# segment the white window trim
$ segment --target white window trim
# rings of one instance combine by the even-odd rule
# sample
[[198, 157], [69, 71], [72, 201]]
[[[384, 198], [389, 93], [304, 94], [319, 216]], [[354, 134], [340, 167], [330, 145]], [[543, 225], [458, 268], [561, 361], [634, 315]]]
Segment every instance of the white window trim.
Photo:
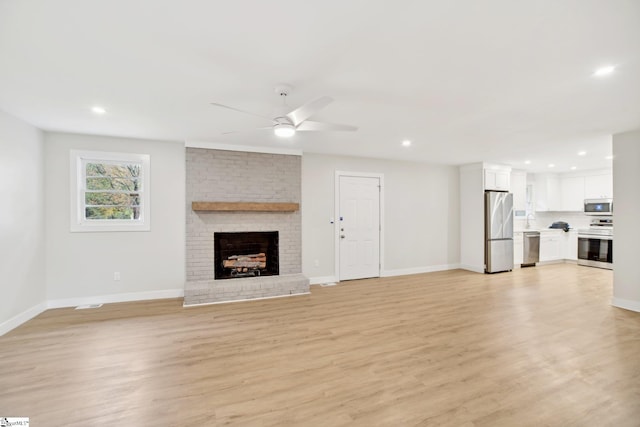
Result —
[[[146, 154], [120, 153], [93, 151], [70, 150], [70, 232], [144, 231], [150, 231], [150, 156]], [[117, 161], [142, 163], [141, 182], [142, 180], [141, 205], [141, 214], [139, 220], [86, 220], [84, 214], [83, 192], [84, 178], [83, 162], [88, 160], [99, 162]]]

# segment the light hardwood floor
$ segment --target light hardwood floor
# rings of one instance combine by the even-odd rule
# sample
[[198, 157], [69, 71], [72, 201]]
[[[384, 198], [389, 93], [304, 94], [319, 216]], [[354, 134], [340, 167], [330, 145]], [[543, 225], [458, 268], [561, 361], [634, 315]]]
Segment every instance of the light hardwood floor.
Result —
[[105, 305], [97, 310], [52, 309], [0, 338], [0, 416], [29, 416], [33, 426], [210, 426], [230, 424], [248, 426], [438, 426], [640, 426], [640, 314], [611, 307], [612, 272], [604, 270], [560, 264], [487, 275], [458, 271], [346, 282], [334, 287], [312, 287], [312, 295], [183, 309], [178, 299]]

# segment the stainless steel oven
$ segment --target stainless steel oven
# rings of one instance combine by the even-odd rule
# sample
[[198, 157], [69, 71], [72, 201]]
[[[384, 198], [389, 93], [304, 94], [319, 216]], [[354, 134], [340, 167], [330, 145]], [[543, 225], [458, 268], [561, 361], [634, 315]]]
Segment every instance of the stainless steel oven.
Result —
[[578, 257], [577, 264], [608, 269], [613, 269], [612, 249], [613, 245], [613, 229], [586, 229], [584, 230], [579, 230], [578, 239]]

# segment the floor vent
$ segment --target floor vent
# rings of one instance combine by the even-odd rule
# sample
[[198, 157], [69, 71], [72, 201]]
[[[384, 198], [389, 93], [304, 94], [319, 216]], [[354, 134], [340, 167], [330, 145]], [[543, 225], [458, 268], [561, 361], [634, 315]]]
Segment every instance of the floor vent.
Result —
[[75, 308], [76, 310], [85, 309], [93, 309], [102, 307], [103, 304], [87, 304], [83, 305], [80, 305]]
[[319, 284], [323, 287], [331, 286], [335, 286], [338, 284], [334, 282], [331, 283], [325, 283]]

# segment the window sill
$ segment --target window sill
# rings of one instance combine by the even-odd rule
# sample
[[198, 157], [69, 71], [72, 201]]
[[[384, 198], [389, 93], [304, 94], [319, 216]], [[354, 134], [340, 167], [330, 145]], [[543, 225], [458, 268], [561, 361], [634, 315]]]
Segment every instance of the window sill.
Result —
[[142, 232], [146, 231], [150, 231], [150, 223], [138, 223], [134, 224], [128, 223], [94, 223], [86, 222], [84, 223], [72, 223], [70, 227], [70, 232], [134, 232], [138, 231]]

